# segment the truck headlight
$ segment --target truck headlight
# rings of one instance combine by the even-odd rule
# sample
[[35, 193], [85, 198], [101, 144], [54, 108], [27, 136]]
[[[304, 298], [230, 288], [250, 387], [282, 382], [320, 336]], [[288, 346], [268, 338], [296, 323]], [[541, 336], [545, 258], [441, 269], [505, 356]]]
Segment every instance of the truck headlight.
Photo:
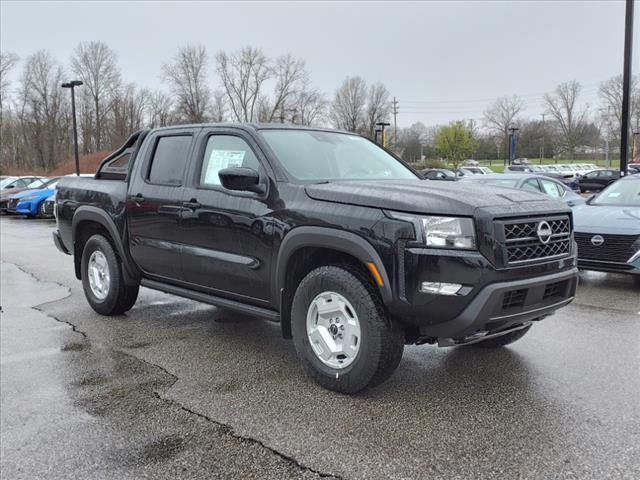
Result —
[[472, 218], [462, 217], [432, 216], [416, 216], [404, 213], [386, 211], [387, 215], [393, 218], [411, 223], [413, 224], [417, 240], [424, 242], [425, 246], [436, 248], [475, 250], [477, 247], [474, 224]]
[[421, 218], [424, 235], [424, 239], [427, 246], [432, 247], [445, 248], [476, 249], [476, 244], [475, 232], [472, 219], [468, 218], [456, 217], [427, 216]]

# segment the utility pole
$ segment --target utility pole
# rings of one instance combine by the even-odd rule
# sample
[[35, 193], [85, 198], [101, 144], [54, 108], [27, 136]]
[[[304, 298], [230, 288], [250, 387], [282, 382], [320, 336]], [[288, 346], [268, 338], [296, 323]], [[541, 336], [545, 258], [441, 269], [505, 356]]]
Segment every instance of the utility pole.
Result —
[[632, 52], [634, 0], [626, 0], [625, 19], [624, 63], [623, 72], [623, 88], [621, 128], [620, 163], [620, 169], [621, 175], [627, 175], [628, 169], [628, 140], [629, 128], [630, 106], [631, 68]]
[[397, 145], [397, 123], [398, 105], [398, 101], [397, 101], [395, 96], [394, 95], [393, 102], [393, 106], [394, 126], [394, 146]]

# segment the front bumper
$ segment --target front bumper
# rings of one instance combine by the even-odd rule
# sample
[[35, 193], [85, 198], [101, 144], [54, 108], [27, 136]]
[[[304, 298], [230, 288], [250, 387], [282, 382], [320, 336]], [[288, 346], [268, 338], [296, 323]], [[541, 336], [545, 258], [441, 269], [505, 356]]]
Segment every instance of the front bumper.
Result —
[[38, 212], [39, 203], [34, 201], [27, 201], [23, 202], [19, 202], [16, 207], [15, 212], [16, 214], [28, 216], [36, 216]]
[[533, 278], [516, 281], [497, 283], [485, 286], [456, 318], [448, 322], [421, 328], [420, 335], [437, 338], [463, 338], [481, 331], [491, 332], [508, 328], [512, 326], [539, 319], [549, 315], [572, 301], [575, 295], [578, 279], [577, 267], [570, 270]]
[[[427, 341], [444, 338], [460, 339], [481, 332], [492, 332], [545, 317], [570, 302], [574, 297], [578, 279], [577, 262], [574, 245], [570, 256], [522, 266], [498, 269], [479, 252], [471, 252], [417, 248], [402, 249], [395, 283], [394, 300], [387, 307], [392, 316], [411, 330], [418, 337]], [[462, 284], [465, 288], [455, 295], [441, 295], [421, 292], [421, 282], [436, 282]]]
[[578, 267], [581, 269], [599, 271], [603, 272], [618, 273], [637, 275], [640, 275], [640, 258], [638, 258], [634, 261], [628, 262], [613, 262], [601, 260], [589, 259], [583, 258], [585, 259], [578, 258]]

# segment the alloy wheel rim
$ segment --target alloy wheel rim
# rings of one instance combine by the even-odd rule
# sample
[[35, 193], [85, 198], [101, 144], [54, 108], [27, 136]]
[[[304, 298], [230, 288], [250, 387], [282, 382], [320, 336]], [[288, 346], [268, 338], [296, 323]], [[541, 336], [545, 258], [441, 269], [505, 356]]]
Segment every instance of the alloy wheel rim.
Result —
[[110, 285], [110, 274], [107, 260], [104, 254], [100, 251], [96, 249], [91, 255], [88, 262], [88, 277], [90, 288], [93, 294], [97, 299], [103, 300], [108, 296]]
[[360, 324], [356, 311], [348, 300], [341, 294], [327, 290], [315, 297], [309, 305], [306, 322], [307, 336], [312, 349], [317, 358], [324, 364], [335, 369], [342, 369], [351, 365], [356, 358], [361, 346], [361, 331]]

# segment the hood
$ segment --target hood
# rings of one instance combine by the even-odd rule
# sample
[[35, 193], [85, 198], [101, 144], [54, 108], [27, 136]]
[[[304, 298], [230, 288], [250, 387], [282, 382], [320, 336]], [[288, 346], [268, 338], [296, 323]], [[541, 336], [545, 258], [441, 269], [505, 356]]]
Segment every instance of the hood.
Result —
[[313, 199], [339, 203], [415, 213], [464, 216], [473, 216], [476, 209], [480, 208], [517, 214], [526, 211], [547, 210], [553, 208], [567, 210], [562, 203], [552, 201], [546, 196], [540, 193], [482, 185], [470, 182], [442, 182], [418, 180], [408, 180], [404, 181], [342, 181], [323, 184], [312, 184], [305, 187], [307, 195]]
[[56, 191], [53, 189], [46, 188], [44, 189], [29, 189], [21, 192], [14, 197], [17, 198], [23, 199], [30, 196], [33, 196], [38, 199], [45, 198], [53, 194]]
[[602, 206], [584, 204], [573, 208], [574, 224], [574, 229], [577, 232], [592, 233], [601, 233], [633, 235], [640, 235], [640, 207]]
[[19, 193], [26, 191], [32, 190], [33, 189], [28, 189], [25, 187], [23, 188], [19, 188], [7, 189], [0, 191], [0, 199], [4, 200], [18, 194]]

